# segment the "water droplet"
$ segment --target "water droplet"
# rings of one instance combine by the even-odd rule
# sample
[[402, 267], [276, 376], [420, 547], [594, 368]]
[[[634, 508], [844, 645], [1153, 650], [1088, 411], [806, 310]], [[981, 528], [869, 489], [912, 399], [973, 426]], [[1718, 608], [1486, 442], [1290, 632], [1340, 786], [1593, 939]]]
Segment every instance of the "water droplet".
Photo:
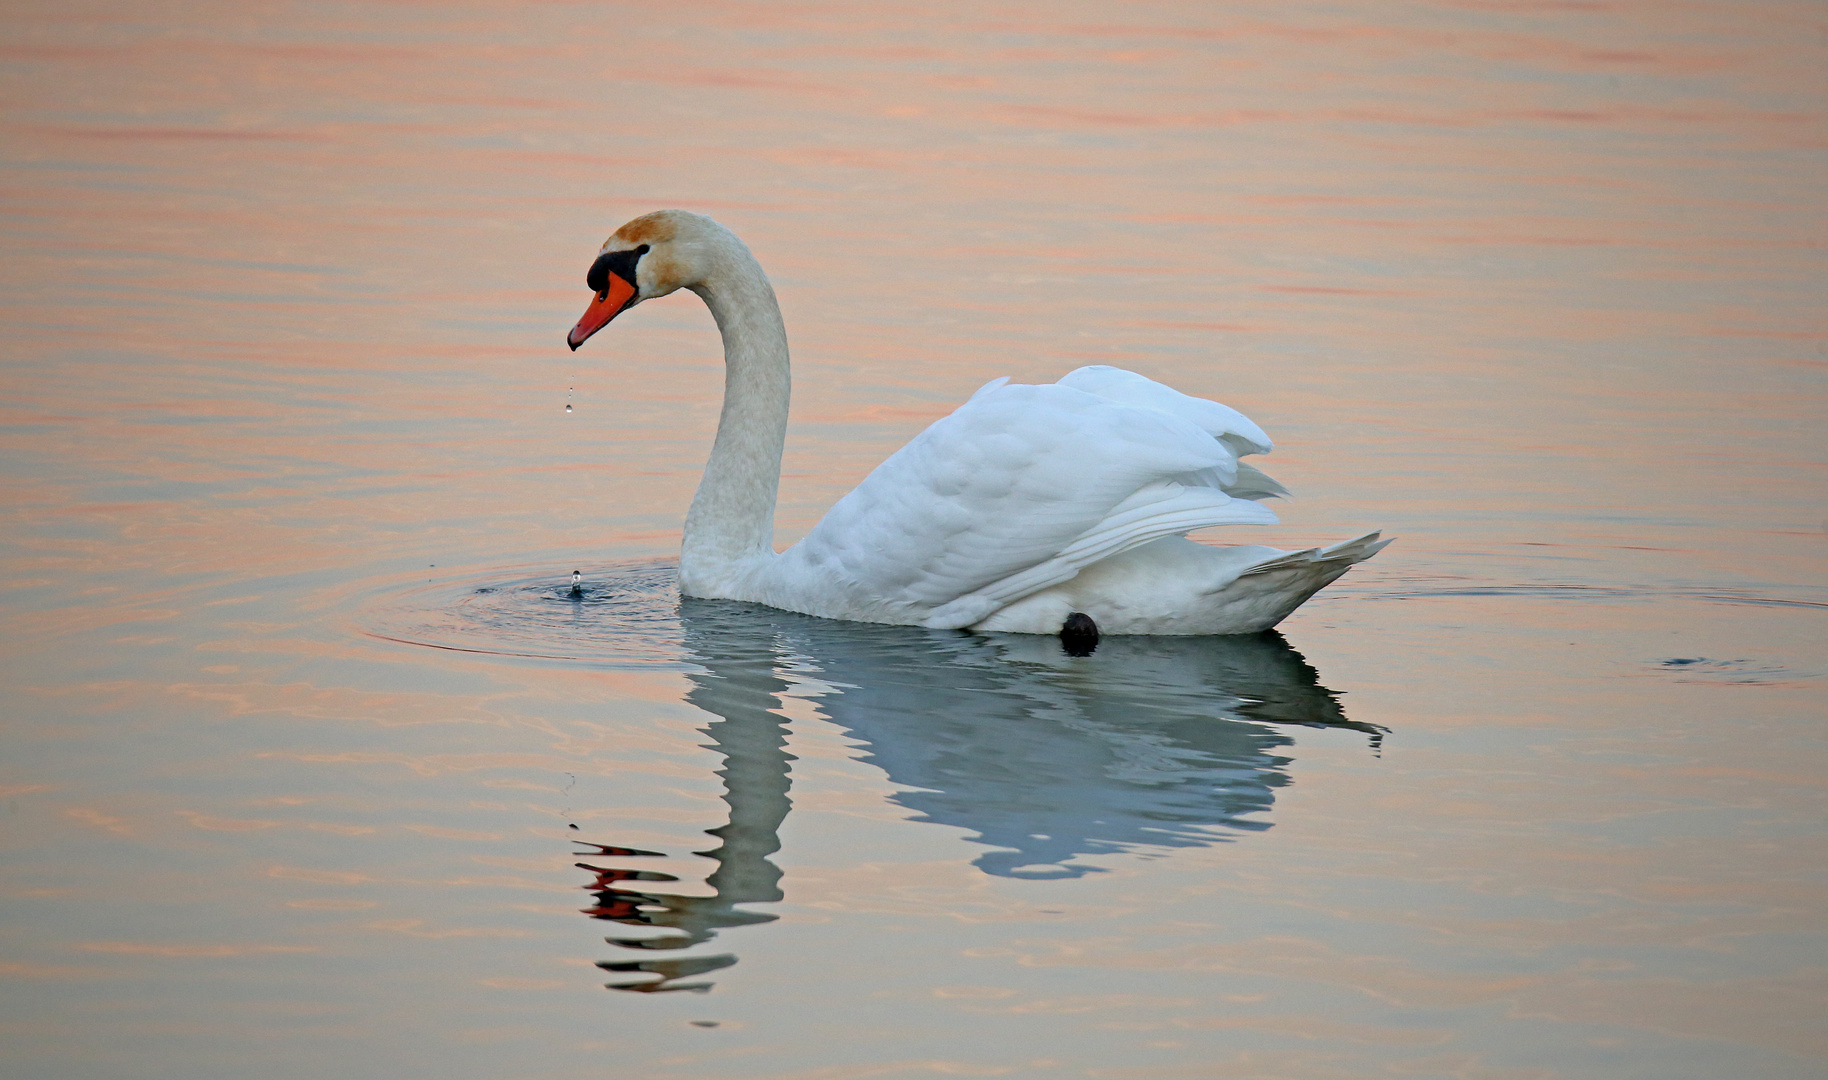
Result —
[[581, 595], [582, 591], [581, 581], [582, 582], [581, 571], [575, 569], [572, 575], [570, 591], [571, 595], [576, 596]]
[[565, 412], [569, 414], [573, 412], [572, 406], [568, 403], [565, 407]]

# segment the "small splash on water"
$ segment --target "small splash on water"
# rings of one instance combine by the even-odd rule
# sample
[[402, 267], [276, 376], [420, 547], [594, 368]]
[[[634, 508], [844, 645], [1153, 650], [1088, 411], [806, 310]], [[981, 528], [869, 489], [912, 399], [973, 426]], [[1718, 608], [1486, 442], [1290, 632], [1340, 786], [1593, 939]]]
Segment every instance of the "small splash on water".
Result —
[[552, 567], [510, 570], [463, 583], [432, 583], [386, 596], [363, 613], [364, 630], [378, 638], [464, 652], [602, 663], [666, 664], [684, 661], [676, 575], [670, 560], [641, 560], [599, 565], [567, 572]]

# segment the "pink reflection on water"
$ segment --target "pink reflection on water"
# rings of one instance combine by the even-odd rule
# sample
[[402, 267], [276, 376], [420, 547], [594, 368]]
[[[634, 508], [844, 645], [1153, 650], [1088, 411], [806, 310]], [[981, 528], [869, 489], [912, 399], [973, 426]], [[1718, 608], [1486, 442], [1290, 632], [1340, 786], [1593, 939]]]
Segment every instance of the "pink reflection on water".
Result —
[[[9, 736], [4, 792], [14, 924], [9, 1052], [50, 1072], [129, 1076], [136, 1061], [268, 1076], [380, 1067], [404, 1046], [453, 1075], [522, 1075], [536, 1059], [600, 1067], [599, 1039], [637, 1067], [704, 1049], [564, 991], [597, 984], [602, 935], [580, 936], [563, 828], [684, 853], [724, 809], [680, 673], [523, 665], [365, 638], [361, 612], [433, 582], [671, 552], [717, 416], [718, 341], [696, 300], [649, 305], [599, 357], [564, 352], [594, 246], [622, 220], [664, 205], [712, 213], [750, 241], [779, 288], [799, 368], [779, 539], [792, 540], [886, 454], [993, 376], [1049, 380], [1081, 362], [1110, 359], [1246, 410], [1278, 439], [1272, 470], [1298, 493], [1263, 540], [1290, 547], [1382, 524], [1405, 542], [1287, 629], [1359, 719], [1396, 730], [1385, 758], [1303, 741], [1270, 832], [1216, 854], [1110, 862], [1110, 892], [999, 891], [945, 827], [904, 821], [893, 786], [803, 700], [791, 726], [806, 771], [780, 859], [786, 896], [711, 999], [754, 1011], [742, 1070], [785, 1074], [834, 1064], [808, 1000], [837, 1011], [851, 1040], [896, 1026], [941, 1044], [988, 1015], [1022, 1053], [1304, 1075], [1558, 1070], [1561, 1049], [1720, 1075], [1799, 1075], [1821, 1055], [1816, 935], [1819, 787], [1821, 498], [1824, 73], [1815, 5], [1467, 2], [1387, 8], [1246, 4], [467, 6], [13, 5], [4, 46], [0, 443]], [[999, 1070], [1015, 1059], [961, 1039], [946, 1068]], [[818, 943], [811, 968], [770, 942]]]

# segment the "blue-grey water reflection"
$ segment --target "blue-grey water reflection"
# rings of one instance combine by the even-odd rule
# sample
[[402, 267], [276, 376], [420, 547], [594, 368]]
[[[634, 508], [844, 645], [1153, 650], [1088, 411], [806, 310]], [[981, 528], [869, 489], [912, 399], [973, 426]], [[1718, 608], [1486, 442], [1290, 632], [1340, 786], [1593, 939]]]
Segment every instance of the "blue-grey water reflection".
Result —
[[[792, 805], [783, 694], [812, 692], [818, 712], [861, 742], [859, 753], [905, 790], [892, 797], [922, 820], [969, 830], [969, 840], [989, 847], [973, 864], [993, 876], [1066, 879], [1099, 870], [1081, 857], [1209, 844], [1267, 828], [1276, 789], [1288, 783], [1285, 725], [1344, 726], [1363, 731], [1375, 751], [1383, 729], [1351, 722], [1312, 668], [1279, 634], [1210, 638], [1109, 638], [1089, 657], [1069, 657], [1055, 638], [972, 634], [821, 620], [736, 602], [685, 600], [678, 606], [681, 654], [694, 664], [687, 701], [716, 717], [704, 730], [720, 755], [729, 821], [709, 831], [722, 844], [701, 854], [717, 861], [709, 897], [656, 893], [638, 882], [677, 880], [668, 874], [618, 865], [653, 853], [592, 843], [595, 904], [586, 914], [651, 931], [607, 940], [634, 950], [678, 949], [706, 942], [722, 928], [771, 921], [775, 916], [737, 906], [782, 900], [781, 872], [769, 859], [781, 847], [778, 831]], [[726, 954], [603, 962], [606, 971], [660, 975], [660, 979], [610, 982], [629, 990], [707, 990], [707, 981], [681, 981], [737, 962]], [[592, 634], [614, 634], [618, 608], [640, 610], [638, 587], [597, 585], [604, 620]]]

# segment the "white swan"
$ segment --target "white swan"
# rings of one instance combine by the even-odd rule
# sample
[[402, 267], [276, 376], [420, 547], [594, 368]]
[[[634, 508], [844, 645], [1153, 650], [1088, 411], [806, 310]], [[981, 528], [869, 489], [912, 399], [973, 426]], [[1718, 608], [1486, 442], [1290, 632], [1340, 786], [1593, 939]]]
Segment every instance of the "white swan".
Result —
[[1286, 490], [1238, 457], [1271, 450], [1269, 438], [1243, 414], [1113, 367], [1082, 367], [1049, 386], [993, 381], [890, 457], [836, 504], [802, 541], [777, 554], [772, 547], [773, 521], [789, 404], [789, 355], [785, 330], [771, 284], [746, 246], [725, 227], [705, 216], [669, 209], [632, 220], [605, 242], [587, 278], [597, 296], [567, 338], [572, 350], [628, 307], [687, 287], [705, 300], [722, 334], [726, 364], [725, 394], [715, 444], [685, 522], [678, 577], [685, 596], [744, 600], [827, 618], [988, 631], [1058, 634], [1076, 612], [1091, 617], [1090, 634], [1234, 634], [1267, 630], [1328, 583], [1387, 544], [1375, 532], [1330, 547], [1290, 552], [1259, 546], [1215, 548], [1185, 539], [1186, 532], [1216, 525], [1277, 522], [1258, 501]]

